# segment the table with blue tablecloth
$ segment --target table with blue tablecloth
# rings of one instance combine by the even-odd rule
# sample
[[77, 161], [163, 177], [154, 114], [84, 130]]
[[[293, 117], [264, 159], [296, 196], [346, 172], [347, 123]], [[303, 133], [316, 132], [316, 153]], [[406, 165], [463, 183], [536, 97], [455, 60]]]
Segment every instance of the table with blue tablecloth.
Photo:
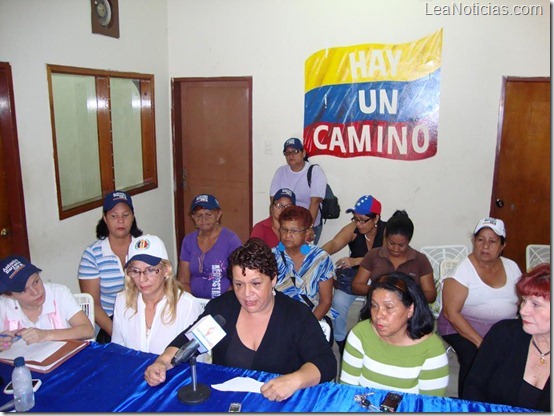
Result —
[[[229, 392], [212, 389], [210, 397], [203, 403], [192, 405], [182, 403], [176, 396], [180, 388], [191, 383], [191, 370], [188, 364], [181, 365], [168, 371], [166, 382], [156, 387], [149, 387], [144, 378], [144, 370], [155, 360], [156, 355], [132, 350], [116, 344], [99, 344], [92, 341], [90, 345], [48, 374], [33, 372], [33, 378], [42, 379], [42, 385], [35, 395], [36, 405], [31, 411], [42, 412], [227, 412], [232, 401], [241, 403], [243, 412], [368, 412], [355, 399], [355, 395], [374, 393], [367, 398], [378, 407], [388, 391], [343, 385], [329, 382], [298, 391], [290, 398], [282, 402], [271, 402], [258, 393], [247, 392]], [[398, 412], [523, 412], [529, 410], [519, 408], [454, 399], [410, 394], [404, 394]], [[264, 382], [276, 376], [275, 374], [202, 363], [197, 363], [198, 382], [209, 386], [227, 381], [235, 377], [250, 377]], [[6, 383], [10, 380], [13, 367], [0, 363], [0, 374]], [[11, 400], [12, 396], [0, 393], [0, 406]]]

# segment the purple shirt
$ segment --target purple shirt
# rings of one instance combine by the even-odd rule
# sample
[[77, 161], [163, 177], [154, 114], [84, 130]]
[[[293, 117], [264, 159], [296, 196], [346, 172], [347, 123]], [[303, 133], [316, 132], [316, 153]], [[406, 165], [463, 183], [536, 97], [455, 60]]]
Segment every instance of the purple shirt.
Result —
[[190, 232], [183, 240], [180, 255], [180, 260], [188, 262], [191, 275], [190, 280], [192, 293], [195, 297], [202, 298], [211, 299], [220, 295], [229, 289], [230, 285], [230, 281], [227, 276], [227, 270], [228, 258], [232, 251], [242, 244], [238, 236], [229, 229], [222, 227], [221, 233], [213, 247], [208, 251], [203, 253], [197, 244], [198, 231]]

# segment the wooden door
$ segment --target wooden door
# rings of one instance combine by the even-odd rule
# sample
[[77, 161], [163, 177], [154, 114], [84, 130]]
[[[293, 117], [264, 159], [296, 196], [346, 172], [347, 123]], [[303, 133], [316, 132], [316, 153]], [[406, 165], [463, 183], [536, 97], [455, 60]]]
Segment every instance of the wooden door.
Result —
[[16, 124], [14, 97], [11, 71], [11, 67], [8, 63], [0, 62], [0, 259], [9, 255], [21, 255], [29, 258], [29, 247], [27, 233], [24, 202]]
[[503, 256], [513, 259], [519, 266], [525, 272], [525, 247], [530, 244], [550, 244], [550, 78], [518, 78], [506, 77], [504, 81], [499, 120], [499, 129], [490, 215], [501, 219], [505, 222], [507, 231], [507, 243]]
[[192, 199], [197, 195], [203, 193], [213, 194], [219, 201], [223, 211], [222, 224], [236, 233], [244, 243], [248, 238], [252, 222], [252, 122], [252, 81], [250, 77], [241, 78], [176, 78], [172, 80], [172, 89], [174, 152], [176, 233], [178, 252], [184, 236], [194, 230], [193, 222], [188, 215]]

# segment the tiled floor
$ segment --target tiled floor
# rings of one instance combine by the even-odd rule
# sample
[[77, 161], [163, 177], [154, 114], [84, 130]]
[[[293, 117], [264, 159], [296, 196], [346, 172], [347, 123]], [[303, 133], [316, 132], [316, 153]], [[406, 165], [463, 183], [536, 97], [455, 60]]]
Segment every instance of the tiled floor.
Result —
[[[447, 353], [449, 361], [449, 367], [450, 371], [449, 378], [449, 383], [446, 394], [447, 397], [457, 397], [458, 381], [458, 376], [459, 366], [455, 352], [451, 348]], [[363, 304], [356, 300], [349, 311], [348, 324], [348, 328], [351, 329], [358, 321], [358, 317], [359, 311]], [[340, 356], [336, 342], [333, 345], [333, 350], [337, 358], [339, 375], [340, 373]], [[445, 348], [448, 348], [448, 344], [445, 343]]]

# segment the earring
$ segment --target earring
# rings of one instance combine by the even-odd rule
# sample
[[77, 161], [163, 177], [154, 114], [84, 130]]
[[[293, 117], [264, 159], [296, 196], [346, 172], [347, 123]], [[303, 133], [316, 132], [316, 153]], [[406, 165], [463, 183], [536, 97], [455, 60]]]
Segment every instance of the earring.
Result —
[[281, 252], [284, 252], [285, 251], [285, 247], [283, 243], [281, 242], [279, 242], [277, 246], [277, 250]]
[[276, 293], [275, 288], [272, 288], [272, 292], [273, 296], [276, 296]]
[[310, 252], [310, 246], [307, 244], [303, 244], [300, 248], [300, 250], [301, 254], [306, 255]]

